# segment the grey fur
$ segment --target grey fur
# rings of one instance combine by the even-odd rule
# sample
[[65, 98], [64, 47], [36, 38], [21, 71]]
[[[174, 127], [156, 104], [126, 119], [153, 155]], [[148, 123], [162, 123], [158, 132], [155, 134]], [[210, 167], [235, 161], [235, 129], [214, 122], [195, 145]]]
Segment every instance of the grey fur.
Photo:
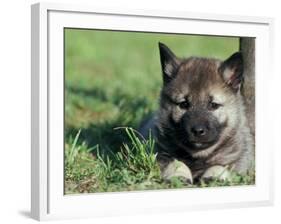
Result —
[[[254, 139], [249, 127], [245, 109], [244, 100], [240, 92], [240, 85], [242, 81], [243, 65], [241, 56], [238, 52], [225, 61], [205, 58], [197, 58], [179, 59], [164, 45], [160, 43], [160, 52], [164, 84], [161, 93], [159, 110], [149, 119], [143, 122], [139, 130], [145, 137], [151, 129], [156, 140], [158, 159], [162, 173], [167, 173], [167, 167], [176, 160], [180, 161], [188, 167], [191, 171], [193, 180], [199, 179], [203, 176], [209, 175], [210, 171], [214, 167], [225, 167], [229, 170], [233, 170], [239, 173], [244, 174], [254, 169]], [[191, 140], [190, 127], [191, 123], [197, 125], [206, 124], [207, 135], [196, 139], [195, 143]], [[209, 108], [210, 101], [219, 102], [219, 108]], [[191, 102], [190, 105], [183, 105], [187, 108], [182, 109], [179, 105], [182, 100]], [[209, 139], [216, 142], [201, 148], [202, 144], [209, 144]], [[181, 127], [184, 131], [179, 132], [178, 127]], [[185, 145], [185, 138], [189, 139]], [[183, 171], [188, 169], [182, 166]], [[170, 66], [167, 70], [165, 66]]]

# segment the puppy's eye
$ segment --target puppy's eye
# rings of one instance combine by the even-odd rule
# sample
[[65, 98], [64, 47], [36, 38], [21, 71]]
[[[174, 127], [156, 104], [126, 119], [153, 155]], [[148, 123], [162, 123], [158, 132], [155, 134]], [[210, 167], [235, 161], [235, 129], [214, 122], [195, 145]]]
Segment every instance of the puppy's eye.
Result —
[[179, 103], [178, 106], [182, 109], [189, 109], [190, 107], [190, 102], [186, 101], [183, 101]]
[[209, 109], [214, 110], [215, 110], [222, 106], [222, 105], [214, 102], [210, 102], [209, 105]]

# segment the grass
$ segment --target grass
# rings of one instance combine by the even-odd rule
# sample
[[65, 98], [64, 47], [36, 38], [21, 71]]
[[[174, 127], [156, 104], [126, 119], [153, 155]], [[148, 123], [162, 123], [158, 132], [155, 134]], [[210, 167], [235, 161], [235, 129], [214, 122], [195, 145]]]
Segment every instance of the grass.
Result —
[[188, 185], [175, 178], [171, 183], [166, 183], [161, 179], [158, 165], [155, 158], [154, 147], [154, 141], [152, 137], [146, 141], [135, 132], [141, 121], [155, 111], [158, 106], [158, 98], [162, 83], [158, 50], [158, 41], [162, 42], [168, 45], [179, 56], [186, 56], [196, 55], [224, 59], [238, 50], [238, 38], [172, 35], [143, 33], [101, 31], [89, 30], [65, 29], [65, 194], [89, 192], [100, 192], [191, 187], [198, 187], [249, 184], [254, 183], [254, 175], [244, 176], [236, 175], [233, 182], [223, 182], [214, 181], [210, 183], [200, 183], [194, 186]]
[[[87, 149], [84, 144], [80, 145], [77, 145], [77, 141], [81, 132], [79, 131], [73, 140], [72, 145], [66, 149], [66, 184], [67, 188], [65, 189], [66, 193], [107, 192], [130, 190], [164, 189], [190, 187], [205, 187], [224, 186], [245, 185], [253, 183], [254, 179], [254, 175], [252, 174], [245, 176], [234, 174], [231, 181], [227, 181], [213, 180], [207, 183], [203, 181], [195, 185], [191, 185], [182, 181], [180, 178], [173, 178], [170, 183], [164, 182], [161, 178], [159, 165], [156, 160], [156, 155], [154, 152], [154, 140], [150, 134], [148, 141], [137, 136], [137, 132], [131, 128], [123, 128], [129, 139], [128, 143], [123, 143], [123, 145], [118, 153], [113, 153], [109, 155], [101, 154], [98, 144], [94, 149]], [[90, 151], [94, 151], [94, 155], [89, 153]]]

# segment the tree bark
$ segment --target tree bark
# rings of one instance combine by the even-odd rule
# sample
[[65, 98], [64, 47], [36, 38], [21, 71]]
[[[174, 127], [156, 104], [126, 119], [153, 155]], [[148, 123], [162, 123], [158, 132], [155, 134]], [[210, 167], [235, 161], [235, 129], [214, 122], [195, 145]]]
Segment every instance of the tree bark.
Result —
[[240, 50], [243, 56], [244, 62], [244, 80], [241, 91], [244, 96], [246, 109], [246, 113], [251, 131], [252, 134], [255, 135], [255, 38], [247, 37], [241, 37], [240, 40]]

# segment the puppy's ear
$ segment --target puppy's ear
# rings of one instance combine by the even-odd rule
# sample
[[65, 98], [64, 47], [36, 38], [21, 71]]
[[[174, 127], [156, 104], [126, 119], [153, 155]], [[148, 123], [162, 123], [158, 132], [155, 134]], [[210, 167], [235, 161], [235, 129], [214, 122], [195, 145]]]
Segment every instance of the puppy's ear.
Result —
[[166, 83], [170, 81], [176, 75], [180, 62], [179, 60], [169, 48], [164, 44], [159, 42], [160, 59], [162, 68], [163, 77], [164, 83]]
[[220, 65], [219, 70], [220, 73], [227, 84], [228, 85], [236, 92], [238, 92], [242, 83], [243, 79], [243, 69], [244, 71], [243, 58], [241, 52], [236, 52], [227, 59]]

